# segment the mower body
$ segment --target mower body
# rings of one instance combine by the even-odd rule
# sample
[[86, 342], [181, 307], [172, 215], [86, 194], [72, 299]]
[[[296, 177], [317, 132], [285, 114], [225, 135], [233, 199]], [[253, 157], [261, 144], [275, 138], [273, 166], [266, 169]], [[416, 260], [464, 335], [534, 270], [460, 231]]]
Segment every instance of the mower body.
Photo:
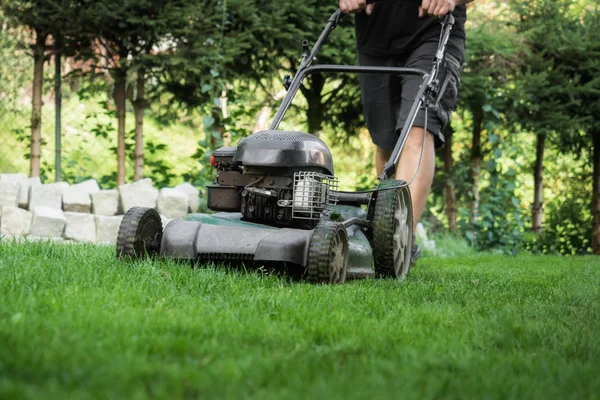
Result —
[[[167, 257], [192, 260], [203, 263], [209, 262], [239, 264], [259, 266], [274, 266], [283, 265], [288, 269], [303, 269], [308, 265], [309, 249], [315, 226], [322, 220], [343, 221], [353, 218], [366, 219], [366, 213], [360, 207], [338, 206], [336, 193], [337, 185], [331, 153], [326, 144], [317, 137], [304, 132], [282, 131], [259, 131], [241, 140], [237, 147], [226, 147], [215, 150], [210, 163], [215, 167], [217, 176], [213, 185], [207, 186], [207, 206], [216, 214], [192, 214], [183, 219], [171, 221], [164, 230], [161, 246], [161, 254]], [[372, 251], [367, 238], [359, 226], [354, 225], [346, 228], [348, 240], [350, 276], [356, 276], [371, 273]]]
[[[314, 229], [297, 229], [276, 227], [244, 221], [241, 213], [220, 212], [213, 214], [191, 214], [182, 219], [172, 220], [166, 227], [162, 236], [161, 255], [167, 258], [189, 260], [203, 264], [211, 262], [256, 267], [267, 266], [277, 269], [284, 268], [288, 272], [296, 271], [301, 272], [307, 267], [310, 242], [314, 233]], [[348, 280], [374, 276], [372, 248], [366, 235], [359, 226], [355, 225], [346, 228], [348, 239]], [[366, 212], [359, 207], [347, 206], [335, 206], [331, 214], [335, 219], [346, 220], [352, 218], [366, 219]]]

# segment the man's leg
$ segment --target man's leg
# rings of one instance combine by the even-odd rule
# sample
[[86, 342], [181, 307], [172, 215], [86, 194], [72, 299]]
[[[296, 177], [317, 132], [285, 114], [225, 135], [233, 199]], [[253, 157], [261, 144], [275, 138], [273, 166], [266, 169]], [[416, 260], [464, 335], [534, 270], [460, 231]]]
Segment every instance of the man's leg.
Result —
[[[424, 210], [433, 180], [435, 169], [435, 149], [434, 138], [432, 134], [428, 133], [425, 138], [422, 161], [418, 174], [415, 179], [409, 187], [410, 189], [412, 201], [414, 226], [416, 227]], [[398, 164], [396, 178], [408, 182], [412, 179], [418, 167], [421, 154], [421, 149], [423, 145], [423, 128], [415, 127], [411, 130]], [[384, 165], [389, 159], [392, 153], [377, 147], [376, 152], [376, 164], [377, 174], [380, 175], [383, 170]]]

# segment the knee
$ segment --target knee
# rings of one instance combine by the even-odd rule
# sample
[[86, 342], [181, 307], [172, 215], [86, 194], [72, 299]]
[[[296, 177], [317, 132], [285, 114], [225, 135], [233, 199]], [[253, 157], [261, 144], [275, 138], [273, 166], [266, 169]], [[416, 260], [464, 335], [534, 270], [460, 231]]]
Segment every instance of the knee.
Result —
[[[410, 151], [419, 151], [423, 145], [424, 136], [424, 129], [419, 127], [413, 127], [410, 132], [405, 146], [406, 149], [410, 149]], [[427, 132], [425, 136], [425, 147], [434, 146], [434, 141], [433, 135], [431, 132]]]

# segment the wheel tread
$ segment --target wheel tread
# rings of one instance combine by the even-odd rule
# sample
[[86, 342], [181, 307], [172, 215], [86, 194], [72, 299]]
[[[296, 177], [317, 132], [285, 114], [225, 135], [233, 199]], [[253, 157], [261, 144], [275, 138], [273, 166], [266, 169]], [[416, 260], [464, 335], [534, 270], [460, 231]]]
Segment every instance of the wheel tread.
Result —
[[329, 272], [329, 250], [335, 239], [335, 235], [339, 229], [345, 229], [342, 224], [331, 221], [321, 221], [316, 227], [310, 243], [307, 272], [307, 278], [310, 282], [317, 283], [329, 283], [330, 279]]
[[[401, 198], [403, 192], [408, 192], [408, 201], [409, 212], [412, 213], [412, 208], [410, 202], [410, 193], [407, 186], [396, 189], [382, 190], [377, 195], [374, 209], [373, 220], [373, 233], [374, 265], [376, 274], [383, 277], [399, 278], [401, 271], [395, 271], [394, 261], [393, 247], [393, 239], [395, 227], [393, 223], [395, 211], [399, 201], [397, 194], [399, 193]], [[384, 189], [395, 186], [399, 186], [404, 181], [394, 180], [382, 181], [380, 188]], [[412, 226], [409, 226], [410, 232], [408, 237], [412, 237]], [[412, 215], [409, 220], [412, 221]]]
[[145, 254], [139, 254], [136, 250], [136, 245], [140, 239], [141, 231], [144, 226], [143, 223], [150, 219], [154, 219], [160, 226], [160, 231], [162, 235], [162, 223], [160, 219], [160, 216], [155, 209], [143, 207], [131, 207], [124, 216], [119, 228], [117, 239], [116, 248], [117, 258], [140, 258], [145, 256]]

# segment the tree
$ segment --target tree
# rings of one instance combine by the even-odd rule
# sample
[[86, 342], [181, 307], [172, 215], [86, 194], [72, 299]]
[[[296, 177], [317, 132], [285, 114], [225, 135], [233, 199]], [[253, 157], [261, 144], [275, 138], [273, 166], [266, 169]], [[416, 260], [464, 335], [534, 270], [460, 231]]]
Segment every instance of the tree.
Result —
[[470, 114], [472, 123], [471, 127], [472, 137], [470, 160], [470, 223], [473, 233], [478, 220], [480, 176], [483, 156], [482, 151], [482, 134], [488, 122], [493, 126], [495, 122], [499, 122], [501, 111], [507, 108], [505, 94], [516, 69], [520, 61], [520, 52], [519, 37], [510, 29], [505, 24], [502, 17], [506, 10], [506, 6], [498, 6], [492, 9], [479, 10], [470, 18], [475, 25], [467, 32], [469, 40], [463, 73], [461, 91], [459, 99], [459, 107]]
[[[290, 1], [278, 2], [261, 2], [254, 0], [246, 0], [244, 8], [236, 9], [230, 6], [230, 29], [246, 34], [251, 45], [228, 65], [241, 79], [245, 79], [268, 94], [267, 102], [272, 102], [282, 87], [280, 81], [283, 68], [293, 74], [298, 67], [302, 49], [301, 44], [302, 39], [307, 39], [312, 46], [323, 30], [329, 17], [337, 8], [337, 3], [311, 0], [298, 3]], [[315, 74], [308, 77], [299, 90], [306, 101], [306, 120], [308, 131], [317, 134], [328, 124], [338, 131], [350, 132], [361, 124], [360, 96], [357, 77], [352, 75], [342, 76]], [[356, 60], [353, 25], [353, 20], [347, 16], [329, 39], [318, 56], [318, 62], [326, 64], [355, 64]]]
[[563, 46], [564, 54], [561, 60], [561, 68], [567, 71], [570, 85], [573, 90], [573, 98], [577, 100], [571, 102], [566, 105], [574, 119], [581, 121], [583, 135], [561, 136], [560, 146], [564, 149], [581, 153], [583, 149], [589, 149], [593, 167], [592, 178], [592, 200], [591, 207], [593, 219], [592, 234], [592, 247], [594, 254], [600, 255], [600, 122], [597, 117], [600, 113], [600, 67], [597, 62], [600, 52], [600, 41], [597, 34], [600, 30], [600, 6], [593, 2], [584, 2], [581, 8], [578, 3], [574, 5], [573, 10], [575, 15], [569, 27], [568, 34], [564, 36], [566, 42]]
[[161, 68], [165, 67], [164, 59], [160, 54], [173, 54], [182, 39], [182, 31], [187, 32], [193, 16], [201, 13], [201, 9], [197, 2], [187, 0], [169, 1], [131, 0], [122, 1], [108, 0], [103, 2], [90, 2], [85, 11], [88, 34], [94, 37], [103, 48], [102, 54], [108, 59], [107, 65], [111, 72], [114, 82], [113, 98], [117, 112], [118, 125], [117, 154], [117, 184], [124, 184], [126, 179], [125, 163], [126, 157], [125, 141], [126, 103], [128, 98], [134, 108], [135, 126], [134, 180], [142, 179], [144, 164], [143, 126], [144, 111], [149, 103], [146, 97], [146, 84], [149, 79], [161, 73]]
[[518, 99], [514, 104], [513, 114], [521, 126], [536, 135], [536, 154], [533, 168], [534, 184], [534, 196], [532, 204], [532, 231], [538, 234], [542, 232], [543, 212], [543, 178], [544, 152], [548, 138], [555, 142], [561, 137], [576, 137], [579, 127], [577, 122], [569, 112], [569, 104], [576, 101], [567, 71], [561, 65], [568, 39], [568, 26], [573, 26], [572, 19], [568, 13], [568, 6], [573, 1], [542, 0], [535, 2], [513, 2], [512, 6], [518, 16], [515, 26], [526, 40], [528, 50], [523, 66], [516, 77], [517, 83], [513, 96]]
[[75, 30], [78, 26], [77, 22], [79, 18], [80, 5], [78, 0], [0, 0], [0, 6], [5, 16], [13, 23], [25, 26], [31, 34], [29, 46], [33, 60], [31, 128], [30, 167], [29, 175], [33, 177], [40, 176], [41, 153], [42, 139], [41, 133], [42, 121], [42, 101], [44, 70], [44, 65], [49, 59], [55, 49], [50, 38], [63, 37], [68, 39], [70, 35], [76, 34]]

